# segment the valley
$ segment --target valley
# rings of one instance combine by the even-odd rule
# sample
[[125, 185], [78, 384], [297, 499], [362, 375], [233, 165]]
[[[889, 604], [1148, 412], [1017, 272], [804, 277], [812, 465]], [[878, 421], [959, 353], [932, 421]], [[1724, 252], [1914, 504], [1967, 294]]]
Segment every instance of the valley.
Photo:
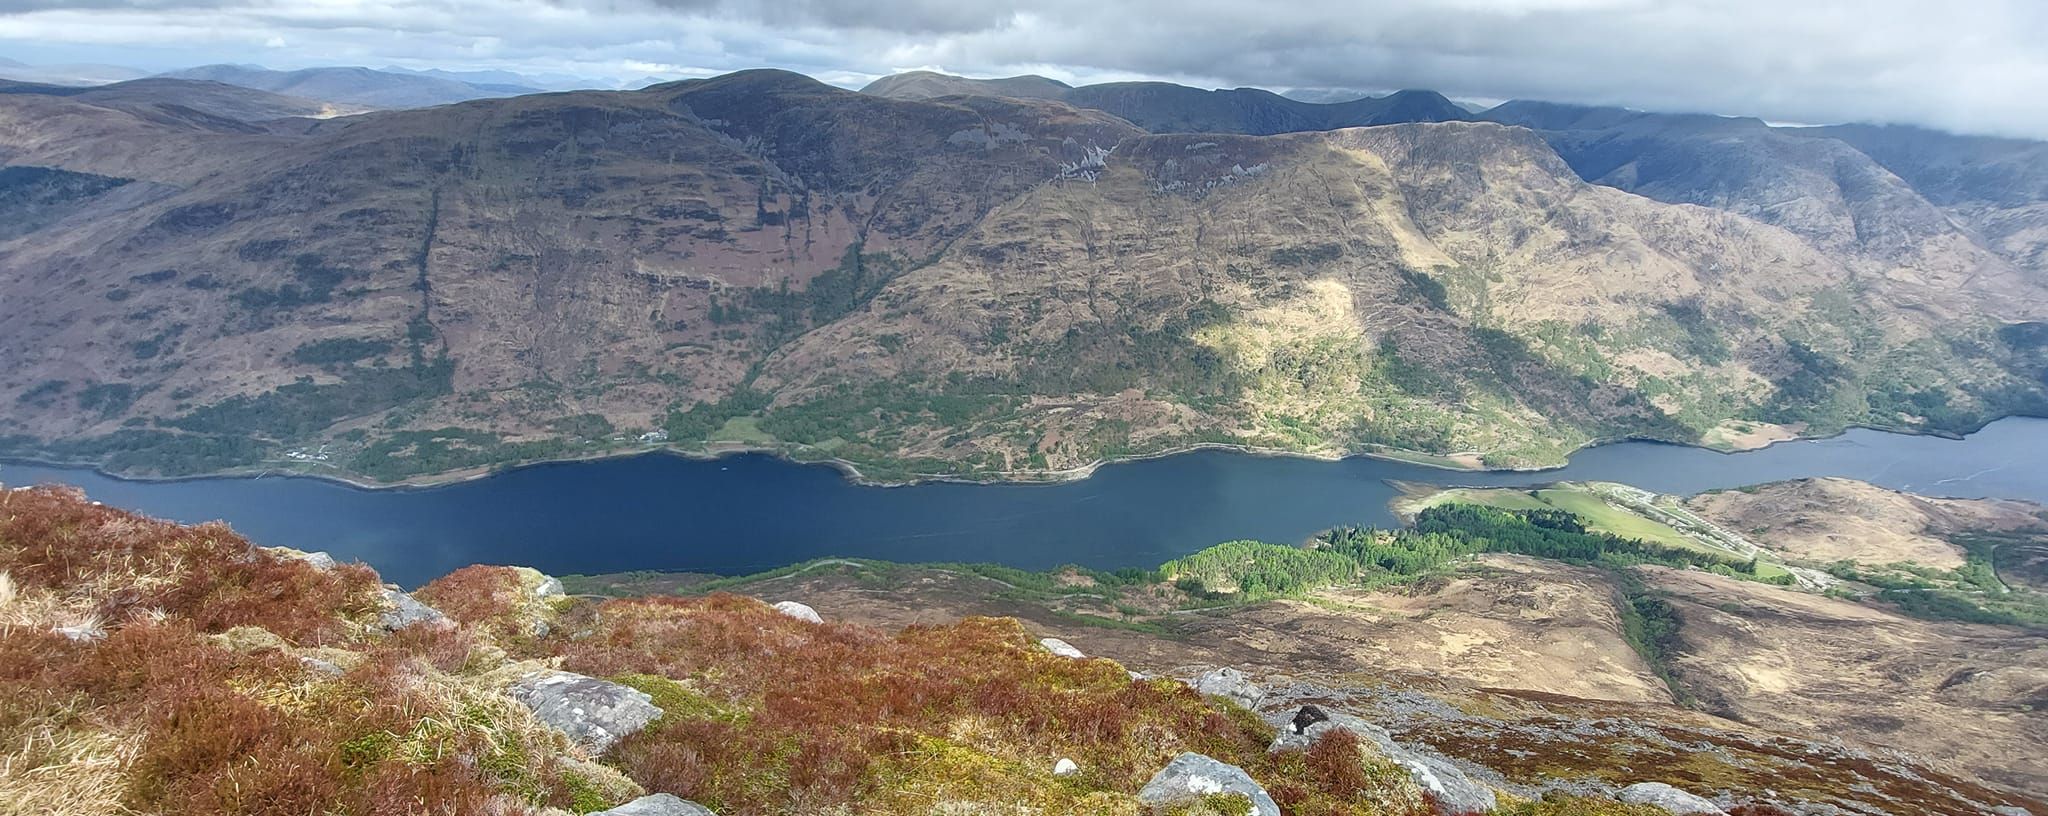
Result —
[[2048, 816], [2048, 107], [2048, 16], [2031, 0], [1920, 4], [1402, 2], [1397, 4], [648, 2], [134, 0], [0, 5], [0, 816]]

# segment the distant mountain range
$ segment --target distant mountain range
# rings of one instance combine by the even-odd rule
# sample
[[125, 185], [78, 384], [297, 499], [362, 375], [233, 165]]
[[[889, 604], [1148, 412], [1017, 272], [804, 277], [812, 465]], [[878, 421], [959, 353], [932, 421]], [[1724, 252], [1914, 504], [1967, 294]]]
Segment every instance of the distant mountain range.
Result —
[[600, 87], [599, 81], [563, 75], [531, 76], [508, 71], [449, 71], [437, 69], [416, 70], [394, 66], [378, 69], [359, 67], [324, 67], [284, 71], [249, 65], [206, 65], [153, 75], [140, 69], [101, 65], [32, 65], [0, 58], [0, 80], [63, 86], [94, 86], [149, 77], [210, 81], [333, 104], [339, 109], [360, 110], [422, 107], [547, 91]]
[[140, 78], [148, 75], [146, 71], [120, 66], [92, 64], [32, 65], [0, 57], [0, 78], [15, 81], [62, 85], [92, 85]]
[[[163, 474], [280, 466], [391, 480], [608, 449], [657, 428], [686, 450], [749, 446], [851, 462], [872, 478], [1050, 478], [1111, 458], [1210, 443], [1333, 454], [1375, 449], [1457, 465], [1551, 465], [1585, 442], [1628, 435], [1734, 448], [1855, 425], [1955, 432], [2001, 415], [2048, 410], [2048, 150], [2043, 144], [1882, 127], [1782, 128], [1748, 120], [1511, 101], [1476, 116], [1428, 91], [1318, 105], [1255, 90], [1208, 91], [1150, 82], [1071, 87], [1037, 77], [992, 82], [916, 74], [854, 93], [783, 71], [750, 71], [635, 90], [550, 93], [330, 118], [336, 103], [193, 80], [153, 79], [86, 89], [20, 84], [0, 91], [0, 249], [0, 347], [24, 350], [0, 377], [0, 451]], [[443, 77], [230, 70], [213, 74], [314, 94], [488, 91]], [[325, 448], [325, 466], [287, 454]]]
[[971, 95], [1055, 99], [1080, 107], [1109, 112], [1155, 133], [1208, 132], [1260, 135], [1408, 122], [1448, 121], [1469, 118], [1469, 112], [1441, 95], [1428, 91], [1403, 91], [1382, 97], [1364, 97], [1329, 103], [1297, 100], [1261, 89], [1205, 90], [1163, 82], [1123, 82], [1074, 87], [1040, 76], [1022, 76], [998, 79], [971, 79], [921, 71], [887, 76], [865, 86], [861, 92], [896, 99], [928, 99], [952, 95]]
[[211, 81], [310, 99], [384, 109], [428, 107], [472, 100], [535, 93], [542, 89], [516, 84], [479, 83], [426, 74], [402, 73], [355, 67], [314, 68], [292, 71], [276, 71], [253, 66], [213, 65], [175, 71], [162, 75], [167, 78]]

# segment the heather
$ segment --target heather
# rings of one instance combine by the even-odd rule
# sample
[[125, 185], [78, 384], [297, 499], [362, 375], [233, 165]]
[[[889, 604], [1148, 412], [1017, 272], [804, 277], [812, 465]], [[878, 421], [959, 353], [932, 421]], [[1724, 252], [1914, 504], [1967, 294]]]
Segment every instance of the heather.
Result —
[[[0, 491], [0, 746], [0, 812], [31, 814], [508, 814], [593, 812], [657, 790], [687, 796], [728, 814], [996, 812], [1141, 813], [1133, 794], [1174, 755], [1193, 750], [1249, 769], [1297, 814], [1427, 812], [1413, 783], [1351, 742], [1327, 741], [1307, 756], [1266, 754], [1274, 732], [1246, 709], [1201, 696], [1179, 681], [1135, 677], [1113, 661], [1056, 657], [1012, 619], [977, 618], [890, 633], [866, 625], [802, 622], [742, 595], [590, 601], [549, 593], [545, 576], [523, 568], [479, 566], [456, 571], [417, 592], [447, 618], [386, 630], [384, 590], [372, 570], [254, 546], [222, 525], [180, 526], [100, 506], [65, 488]], [[607, 679], [646, 692], [663, 713], [645, 729], [598, 753], [548, 728], [504, 690], [511, 681], [546, 667]], [[1080, 771], [1055, 777], [1058, 759], [1073, 759]]]

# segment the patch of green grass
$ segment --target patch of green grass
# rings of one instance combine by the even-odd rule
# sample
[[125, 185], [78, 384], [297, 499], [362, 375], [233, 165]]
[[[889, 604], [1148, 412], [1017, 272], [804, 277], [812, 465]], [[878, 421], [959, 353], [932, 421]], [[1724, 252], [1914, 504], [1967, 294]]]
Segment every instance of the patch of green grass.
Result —
[[1590, 530], [1612, 533], [1619, 536], [1657, 542], [1677, 547], [1703, 548], [1699, 542], [1662, 523], [1644, 517], [1626, 509], [1614, 506], [1597, 495], [1583, 489], [1572, 487], [1557, 487], [1538, 491], [1537, 498], [1555, 508], [1568, 511], [1580, 516]]
[[772, 445], [777, 442], [777, 438], [761, 429], [759, 418], [751, 416], [732, 417], [709, 436], [708, 441], [717, 442], [733, 442], [754, 445]]

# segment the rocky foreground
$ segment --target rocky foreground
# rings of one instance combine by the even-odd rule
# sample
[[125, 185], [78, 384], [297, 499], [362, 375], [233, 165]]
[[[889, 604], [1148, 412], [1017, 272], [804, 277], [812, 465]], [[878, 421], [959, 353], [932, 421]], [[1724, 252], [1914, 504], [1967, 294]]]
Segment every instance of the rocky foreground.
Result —
[[0, 813], [272, 813], [955, 814], [1016, 813], [1281, 814], [2048, 813], [2048, 803], [1940, 771], [1916, 759], [1775, 734], [1664, 706], [1506, 693], [1323, 668], [1306, 660], [1289, 673], [1213, 666], [1128, 668], [1031, 631], [1016, 619], [976, 617], [894, 630], [822, 617], [808, 605], [727, 595], [601, 599], [564, 595], [560, 582], [526, 568], [471, 566], [405, 594], [364, 568], [314, 554], [258, 548], [219, 525], [184, 527], [102, 507], [66, 489], [0, 491], [0, 787]]

